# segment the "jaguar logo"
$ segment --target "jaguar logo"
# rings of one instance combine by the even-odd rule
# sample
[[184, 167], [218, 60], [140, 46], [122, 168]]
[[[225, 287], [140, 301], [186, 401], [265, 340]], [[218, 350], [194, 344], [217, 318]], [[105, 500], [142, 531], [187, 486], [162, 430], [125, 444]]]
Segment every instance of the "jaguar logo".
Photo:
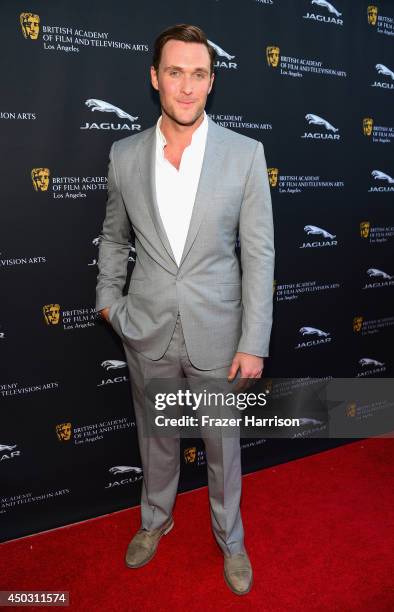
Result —
[[127, 366], [126, 362], [118, 360], [106, 360], [101, 363], [101, 366], [107, 370], [114, 369], [119, 369], [123, 368]]
[[313, 5], [314, 4], [327, 9], [329, 13], [335, 14], [335, 16], [340, 17], [342, 14], [331, 4], [325, 0], [311, 0], [311, 4]]
[[324, 237], [324, 238], [333, 239], [337, 236], [333, 235], [321, 228], [313, 225], [307, 225], [304, 227], [304, 231], [309, 235], [320, 235]]
[[378, 269], [371, 268], [367, 270], [367, 274], [372, 277], [381, 277], [388, 280], [394, 278], [393, 276], [386, 273], [385, 272]]
[[379, 74], [384, 74], [382, 75], [389, 76], [393, 81], [394, 79], [394, 72], [384, 65], [379, 63], [375, 67]]
[[91, 110], [93, 112], [97, 110], [101, 112], [105, 112], [114, 113], [120, 118], [129, 120], [133, 122], [139, 118], [137, 117], [133, 117], [128, 113], [108, 102], [98, 99], [89, 99], [84, 102]]
[[373, 359], [367, 358], [361, 358], [358, 363], [363, 367], [368, 366], [384, 366], [384, 363], [378, 361]]
[[330, 334], [314, 327], [305, 326], [300, 328], [299, 332], [303, 335], [316, 335], [320, 337], [328, 337]]
[[375, 180], [384, 180], [391, 184], [394, 183], [394, 179], [387, 174], [379, 170], [373, 170], [371, 174]]
[[122, 474], [131, 472], [135, 474], [138, 474], [142, 473], [142, 468], [131, 466], [114, 466], [109, 469], [110, 474]]
[[312, 114], [307, 114], [305, 117], [309, 124], [313, 124], [320, 125], [324, 126], [328, 131], [338, 132], [338, 128], [336, 128], [327, 121], [324, 119], [316, 115]]
[[231, 60], [235, 58], [235, 55], [230, 55], [219, 46], [212, 42], [213, 41], [208, 40], [209, 45], [213, 47], [218, 55], [221, 57], [223, 57], [229, 60]]

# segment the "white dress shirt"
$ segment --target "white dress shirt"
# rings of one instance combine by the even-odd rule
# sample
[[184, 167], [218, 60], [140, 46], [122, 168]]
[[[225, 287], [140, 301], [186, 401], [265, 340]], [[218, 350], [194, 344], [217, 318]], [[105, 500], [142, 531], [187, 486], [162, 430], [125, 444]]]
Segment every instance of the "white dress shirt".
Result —
[[198, 128], [193, 132], [191, 143], [184, 149], [178, 171], [164, 156], [164, 148], [167, 142], [160, 128], [162, 117], [160, 116], [156, 125], [156, 146], [155, 169], [156, 196], [160, 215], [178, 266], [181, 259], [190, 223], [204, 156], [208, 127], [207, 115], [204, 110], [204, 119]]

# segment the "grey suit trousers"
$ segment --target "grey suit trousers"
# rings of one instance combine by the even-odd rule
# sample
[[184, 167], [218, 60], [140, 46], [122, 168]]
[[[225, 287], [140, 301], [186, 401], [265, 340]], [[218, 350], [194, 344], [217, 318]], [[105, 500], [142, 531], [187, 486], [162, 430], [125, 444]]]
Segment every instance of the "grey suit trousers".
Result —
[[[176, 434], [170, 437], [144, 436], [144, 411], [146, 407], [144, 392], [144, 384], [152, 378], [187, 378], [189, 384], [198, 383], [199, 379], [208, 377], [227, 379], [230, 363], [226, 367], [210, 370], [201, 370], [192, 365], [188, 355], [182, 328], [181, 318], [178, 312], [176, 324], [169, 344], [163, 356], [157, 360], [153, 360], [136, 351], [128, 343], [123, 342], [130, 374], [131, 388], [136, 418], [138, 437], [143, 473], [141, 504], [141, 526], [146, 529], [153, 529], [162, 525], [171, 515], [177, 492], [180, 469], [180, 437]], [[239, 434], [230, 436], [204, 434], [201, 428], [201, 433], [205, 446], [208, 470], [208, 481], [211, 521], [214, 535], [224, 554], [233, 554], [244, 551], [244, 531], [239, 507], [241, 494], [241, 458]], [[237, 380], [240, 374], [238, 370]]]

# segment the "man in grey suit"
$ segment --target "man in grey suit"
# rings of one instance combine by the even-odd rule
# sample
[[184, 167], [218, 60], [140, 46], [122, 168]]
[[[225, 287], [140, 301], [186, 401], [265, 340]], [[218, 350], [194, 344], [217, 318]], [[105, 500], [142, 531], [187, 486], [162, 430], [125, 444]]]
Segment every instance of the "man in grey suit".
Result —
[[[130, 374], [143, 472], [141, 507], [141, 527], [130, 542], [126, 555], [126, 565], [131, 568], [143, 567], [154, 555], [161, 537], [173, 528], [172, 511], [177, 491], [180, 466], [179, 436], [142, 436], [146, 380], [182, 377], [197, 383], [204, 378], [212, 379], [260, 378], [268, 352], [272, 320], [274, 249], [271, 199], [264, 151], [261, 143], [215, 124], [206, 114], [204, 108], [214, 80], [215, 51], [200, 28], [183, 23], [167, 29], [156, 39], [151, 74], [152, 85], [159, 93], [162, 113], [156, 125], [137, 134], [114, 143], [110, 152], [107, 210], [100, 241], [96, 308], [122, 338]], [[238, 594], [248, 593], [252, 584], [252, 569], [244, 544], [244, 534], [239, 507], [241, 492], [240, 432], [236, 436], [203, 436], [207, 456], [210, 509], [213, 533], [224, 555], [224, 576], [229, 589]], [[131, 231], [135, 240], [135, 263], [127, 295], [123, 295], [126, 276]], [[241, 250], [241, 270], [235, 249], [238, 232]]]

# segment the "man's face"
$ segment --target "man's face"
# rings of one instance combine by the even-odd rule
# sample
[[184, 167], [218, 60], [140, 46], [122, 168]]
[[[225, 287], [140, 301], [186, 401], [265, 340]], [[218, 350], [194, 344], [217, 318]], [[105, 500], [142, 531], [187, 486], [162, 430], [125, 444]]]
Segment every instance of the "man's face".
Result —
[[186, 42], [175, 40], [170, 40], [163, 46], [159, 68], [157, 72], [151, 66], [151, 81], [154, 88], [159, 91], [161, 105], [163, 113], [180, 125], [193, 125], [204, 111], [208, 94], [211, 90], [214, 78], [214, 74], [210, 74], [210, 57], [206, 46], [201, 43]]

